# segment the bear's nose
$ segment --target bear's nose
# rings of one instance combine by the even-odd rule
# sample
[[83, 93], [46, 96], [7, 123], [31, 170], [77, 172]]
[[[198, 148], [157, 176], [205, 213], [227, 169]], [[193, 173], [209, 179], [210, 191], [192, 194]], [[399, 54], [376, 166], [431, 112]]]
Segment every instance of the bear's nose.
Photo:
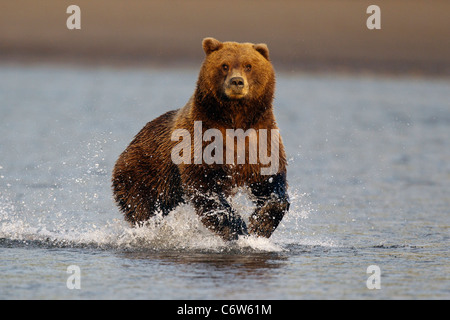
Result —
[[244, 86], [244, 79], [241, 77], [234, 77], [230, 79], [230, 85], [239, 89], [242, 89]]

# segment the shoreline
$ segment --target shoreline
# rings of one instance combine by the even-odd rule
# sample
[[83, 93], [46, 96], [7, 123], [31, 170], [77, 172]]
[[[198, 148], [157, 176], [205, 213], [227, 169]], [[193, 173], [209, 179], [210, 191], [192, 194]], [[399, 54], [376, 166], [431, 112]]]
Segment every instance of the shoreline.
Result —
[[449, 39], [450, 21], [448, 15], [450, 4], [449, 0], [436, 0], [431, 3], [420, 0], [376, 0], [381, 9], [381, 30], [369, 30], [366, 25], [367, 7], [373, 3], [368, 0], [342, 0], [266, 1], [237, 0], [217, 1], [195, 0], [190, 1], [134, 0], [127, 2], [120, 0], [77, 0], [76, 4], [81, 8], [81, 30], [69, 30], [66, 25], [68, 1], [48, 0], [41, 2], [30, 0], [16, 0], [3, 3], [0, 12], [0, 62], [16, 61], [20, 63], [66, 63], [82, 65], [137, 66], [190, 66], [198, 68], [205, 57], [200, 44], [204, 37], [214, 37], [221, 41], [264, 43], [268, 45], [272, 62], [276, 69], [291, 72], [343, 72], [397, 74], [435, 76], [450, 76], [450, 43]]
[[[401, 77], [410, 77], [440, 79], [450, 79], [450, 71], [436, 66], [423, 66], [419, 67], [406, 63], [392, 67], [392, 63], [378, 62], [372, 62], [368, 64], [323, 62], [317, 62], [307, 65], [307, 62], [290, 65], [276, 61], [272, 61], [277, 74], [291, 75], [308, 74], [351, 75], [358, 76], [363, 75], [378, 76]], [[161, 61], [149, 59], [143, 59], [138, 61], [126, 58], [113, 58], [107, 59], [90, 57], [81, 59], [77, 57], [73, 58], [69, 58], [66, 56], [39, 56], [17, 55], [7, 57], [0, 55], [0, 65], [19, 66], [48, 66], [82, 68], [134, 69], [152, 69], [187, 70], [198, 71], [202, 63], [203, 59], [193, 60], [168, 60]]]

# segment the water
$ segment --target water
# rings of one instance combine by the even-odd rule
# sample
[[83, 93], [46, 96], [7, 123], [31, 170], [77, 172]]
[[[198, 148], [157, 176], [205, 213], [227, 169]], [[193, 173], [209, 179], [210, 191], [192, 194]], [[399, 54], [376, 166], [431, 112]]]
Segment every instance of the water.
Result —
[[[446, 79], [412, 78], [354, 75], [278, 74], [275, 111], [289, 158], [288, 177], [292, 204], [291, 210], [271, 239], [244, 238], [235, 243], [226, 244], [203, 228], [189, 205], [180, 206], [166, 218], [144, 228], [132, 229], [124, 222], [112, 199], [110, 176], [115, 160], [145, 123], [166, 111], [183, 106], [194, 90], [198, 70], [84, 68], [80, 67], [0, 65], [0, 299], [387, 299], [449, 299], [450, 117], [450, 81]], [[81, 289], [67, 289], [67, 268], [73, 264], [80, 268]], [[368, 290], [366, 282], [371, 274], [366, 270], [371, 264], [380, 268], [381, 289]], [[234, 201], [242, 214], [248, 213], [250, 205], [244, 194], [239, 194]]]

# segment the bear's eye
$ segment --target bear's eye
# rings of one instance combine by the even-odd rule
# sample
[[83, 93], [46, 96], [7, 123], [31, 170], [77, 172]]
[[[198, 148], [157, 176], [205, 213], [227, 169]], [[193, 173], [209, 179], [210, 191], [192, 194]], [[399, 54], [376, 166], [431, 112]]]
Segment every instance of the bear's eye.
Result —
[[249, 72], [249, 70], [250, 72], [252, 68], [251, 64], [247, 64], [246, 66], [245, 64], [245, 71]]
[[222, 68], [224, 71], [228, 71], [229, 67], [227, 64], [223, 64], [222, 67]]

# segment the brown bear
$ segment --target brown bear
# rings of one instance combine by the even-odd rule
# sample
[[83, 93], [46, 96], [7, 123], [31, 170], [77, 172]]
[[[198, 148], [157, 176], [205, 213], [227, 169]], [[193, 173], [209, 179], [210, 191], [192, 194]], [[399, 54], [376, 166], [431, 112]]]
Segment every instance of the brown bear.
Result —
[[[206, 56], [201, 68], [194, 94], [183, 108], [168, 112], [148, 123], [135, 137], [116, 162], [112, 177], [114, 196], [127, 221], [133, 224], [142, 224], [158, 212], [166, 215], [178, 205], [186, 202], [192, 204], [204, 225], [226, 240], [235, 240], [241, 235], [253, 234], [264, 237], [270, 237], [290, 207], [287, 191], [285, 150], [279, 134], [272, 107], [275, 87], [275, 75], [266, 44], [221, 42], [213, 38], [205, 38], [202, 43]], [[250, 190], [251, 198], [257, 207], [250, 217], [248, 226], [227, 201], [236, 191], [238, 187], [245, 187]], [[268, 169], [267, 158], [270, 153], [272, 171]], [[244, 143], [239, 142], [239, 133], [243, 133]], [[210, 157], [205, 159], [206, 148]], [[181, 143], [188, 147], [182, 149]], [[220, 141], [225, 136], [227, 141]]]

